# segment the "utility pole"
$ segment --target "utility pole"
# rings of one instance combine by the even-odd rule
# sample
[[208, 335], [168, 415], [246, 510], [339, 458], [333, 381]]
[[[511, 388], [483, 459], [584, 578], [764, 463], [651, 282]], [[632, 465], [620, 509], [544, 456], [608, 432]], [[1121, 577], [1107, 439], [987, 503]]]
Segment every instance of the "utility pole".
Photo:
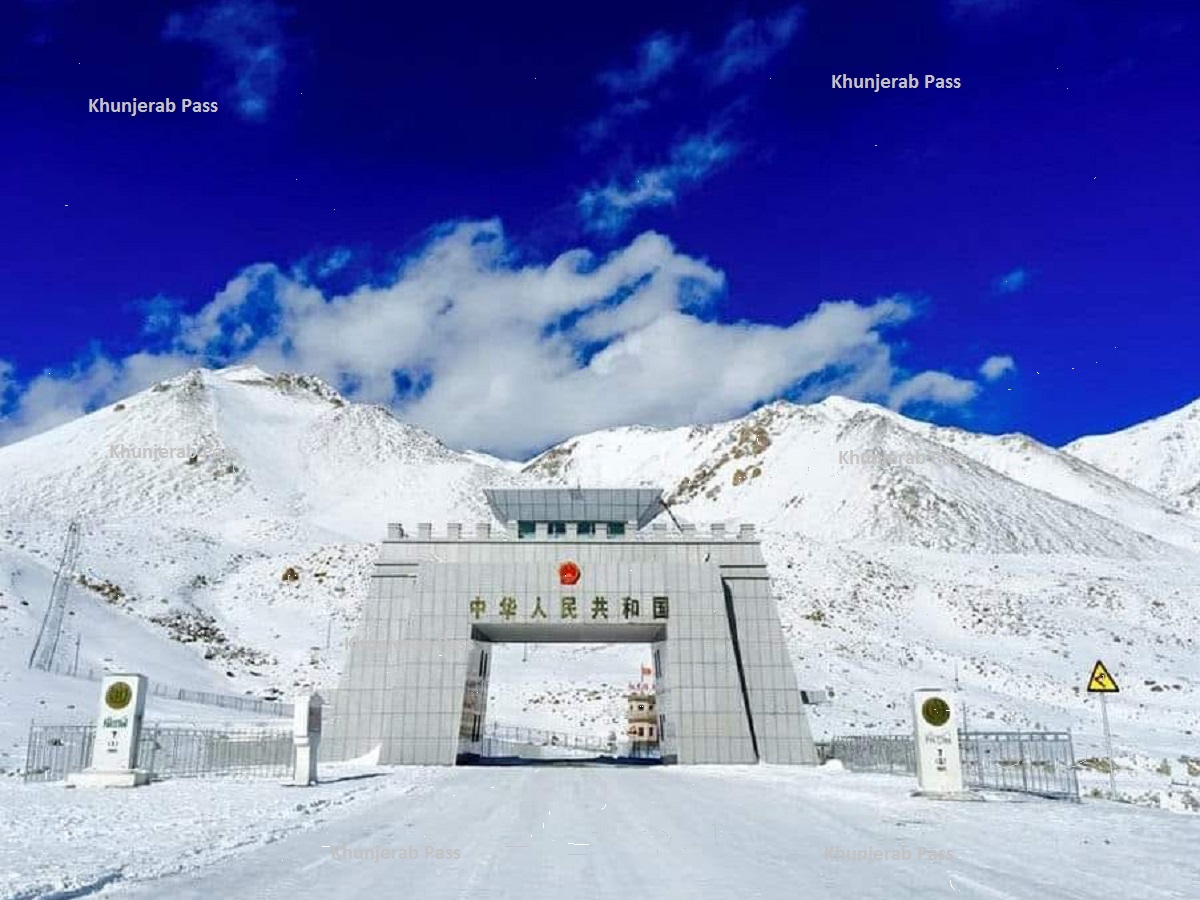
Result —
[[36, 642], [29, 658], [28, 667], [48, 671], [53, 669], [62, 627], [63, 614], [69, 598], [70, 584], [74, 577], [79, 555], [80, 535], [80, 522], [73, 519], [68, 526], [67, 535]]
[[78, 671], [79, 657], [80, 653], [81, 635], [77, 634], [75, 644], [74, 658], [72, 670], [72, 675], [77, 675]]
[[327, 628], [325, 645], [325, 649], [328, 654], [331, 644], [332, 622], [333, 624], [332, 616], [330, 616], [327, 621]]
[[1100, 698], [1105, 744], [1108, 760], [1109, 792], [1109, 799], [1113, 801], [1117, 799], [1115, 784], [1115, 764], [1113, 756], [1112, 742], [1107, 707], [1107, 694], [1102, 692]]
[[962, 707], [963, 723], [962, 731], [969, 732], [968, 706], [964, 696], [961, 693], [961, 687], [959, 679], [959, 669], [957, 661], [955, 664], [955, 691], [959, 694]]

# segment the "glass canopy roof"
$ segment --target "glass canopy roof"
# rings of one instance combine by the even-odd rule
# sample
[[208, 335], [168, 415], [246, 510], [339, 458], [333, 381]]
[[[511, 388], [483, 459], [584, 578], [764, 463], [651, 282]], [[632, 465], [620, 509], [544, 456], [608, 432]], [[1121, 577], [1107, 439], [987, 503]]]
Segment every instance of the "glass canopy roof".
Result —
[[661, 489], [633, 488], [603, 489], [559, 488], [523, 489], [485, 489], [485, 495], [493, 513], [500, 521], [557, 522], [636, 522], [639, 530], [650, 523], [663, 509]]

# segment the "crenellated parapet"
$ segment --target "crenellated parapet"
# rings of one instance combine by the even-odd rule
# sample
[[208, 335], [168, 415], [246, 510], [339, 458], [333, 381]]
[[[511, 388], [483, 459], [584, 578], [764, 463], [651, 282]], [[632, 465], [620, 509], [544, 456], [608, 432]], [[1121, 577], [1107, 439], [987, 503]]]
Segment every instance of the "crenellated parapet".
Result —
[[562, 531], [551, 531], [551, 523], [537, 522], [531, 532], [521, 532], [518, 522], [512, 521], [499, 526], [486, 522], [476, 523], [473, 528], [466, 528], [462, 523], [452, 522], [435, 527], [433, 523], [419, 523], [414, 526], [390, 522], [387, 527], [387, 541], [488, 542], [509, 540], [564, 541], [669, 541], [673, 542], [758, 541], [756, 526], [750, 523], [734, 524], [717, 522], [699, 526], [689, 523], [674, 527], [660, 522], [638, 531], [634, 523], [620, 523], [624, 526], [621, 530], [610, 529], [610, 523], [595, 523], [585, 531], [575, 522], [562, 523]]

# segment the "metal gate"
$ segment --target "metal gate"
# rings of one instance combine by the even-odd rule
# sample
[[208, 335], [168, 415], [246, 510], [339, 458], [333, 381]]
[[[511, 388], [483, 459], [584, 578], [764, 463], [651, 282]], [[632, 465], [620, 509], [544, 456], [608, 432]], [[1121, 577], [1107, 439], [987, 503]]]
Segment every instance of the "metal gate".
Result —
[[992, 790], [1013, 791], [1060, 799], [1079, 800], [1079, 790], [1071, 737], [1067, 732], [960, 732], [960, 742], [964, 779], [968, 785]]
[[[139, 738], [138, 765], [158, 778], [199, 776], [213, 774], [264, 777], [284, 777], [292, 772], [294, 748], [291, 732], [275, 728], [202, 728], [171, 726], [145, 726]], [[33, 725], [30, 729], [24, 774], [25, 781], [53, 781], [65, 779], [67, 774], [82, 771], [90, 765], [95, 725]]]
[[[1013, 791], [1058, 799], [1080, 800], [1071, 735], [1065, 732], [959, 732], [959, 743], [965, 785], [972, 788], [1001, 791]], [[916, 775], [916, 745], [913, 735], [839, 736], [830, 743], [829, 755], [854, 771]]]

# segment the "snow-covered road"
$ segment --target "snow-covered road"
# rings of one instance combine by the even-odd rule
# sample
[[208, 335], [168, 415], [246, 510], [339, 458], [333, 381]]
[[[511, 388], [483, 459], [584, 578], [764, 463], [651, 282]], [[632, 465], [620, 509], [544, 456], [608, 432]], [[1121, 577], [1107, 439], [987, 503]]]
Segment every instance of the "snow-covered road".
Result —
[[[1200, 820], [1105, 802], [1071, 805], [1031, 799], [994, 798], [986, 803], [945, 803], [912, 798], [910, 779], [771, 767], [691, 767], [622, 770], [600, 767], [455, 768], [415, 792], [399, 796], [383, 791], [337, 818], [223, 861], [220, 866], [141, 884], [111, 884], [104, 896], [195, 898], [422, 898], [587, 898], [591, 900], [627, 900], [631, 897], [727, 898], [1079, 898], [1134, 896], [1147, 900], [1200, 897], [1200, 858], [1187, 849], [1200, 843]], [[899, 856], [874, 860], [849, 858], [856, 853]]]

